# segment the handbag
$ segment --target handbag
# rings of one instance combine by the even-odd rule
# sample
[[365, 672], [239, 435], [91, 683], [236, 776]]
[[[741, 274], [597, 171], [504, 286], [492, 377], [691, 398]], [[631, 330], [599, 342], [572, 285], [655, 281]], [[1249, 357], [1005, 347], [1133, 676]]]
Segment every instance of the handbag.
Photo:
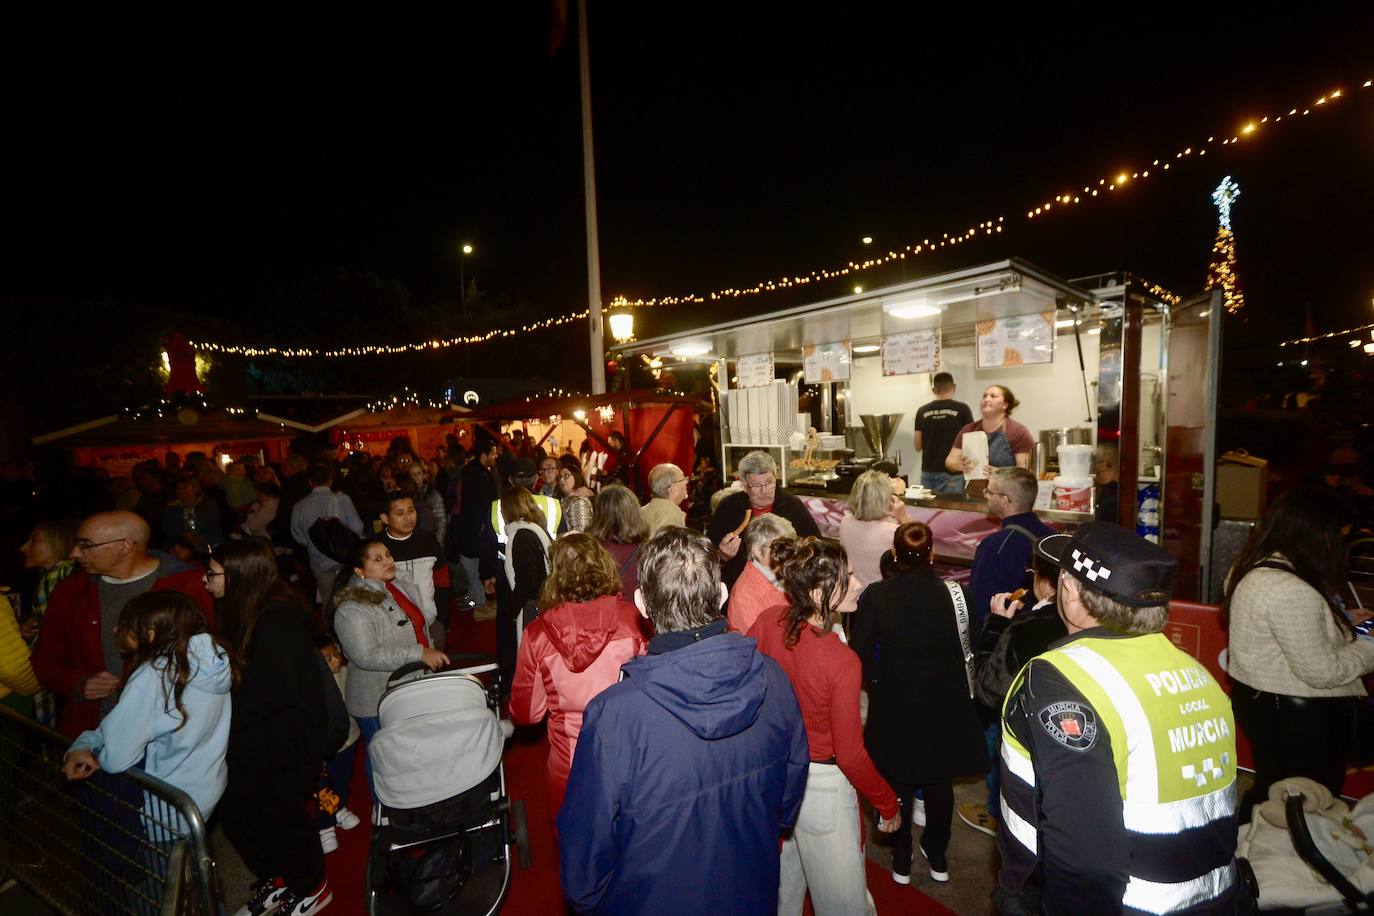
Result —
[[955, 615], [964, 661], [970, 700], [975, 697], [974, 687], [976, 675], [975, 666], [975, 657], [971, 644], [970, 623], [968, 609], [963, 589], [953, 581], [945, 580], [944, 584], [948, 590], [954, 606]]

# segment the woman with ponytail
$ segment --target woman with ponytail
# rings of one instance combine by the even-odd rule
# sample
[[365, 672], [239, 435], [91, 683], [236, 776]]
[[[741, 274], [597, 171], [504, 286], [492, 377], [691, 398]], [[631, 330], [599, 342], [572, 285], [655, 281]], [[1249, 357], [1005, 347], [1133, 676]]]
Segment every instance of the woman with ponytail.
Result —
[[877, 770], [864, 748], [859, 707], [861, 668], [859, 658], [841, 640], [835, 629], [839, 614], [853, 610], [857, 594], [843, 547], [812, 537], [774, 542], [771, 556], [789, 603], [782, 612], [761, 615], [749, 630], [762, 652], [778, 661], [796, 692], [807, 733], [811, 759], [806, 790], [797, 824], [783, 844], [778, 914], [800, 914], [808, 889], [817, 914], [875, 913], [872, 896], [867, 892], [858, 794], [862, 793], [880, 813], [879, 832], [893, 832], [902, 824], [897, 796]]
[[[919, 846], [935, 881], [948, 881], [946, 857], [954, 808], [952, 777], [986, 773], [988, 757], [978, 711], [971, 692], [960, 629], [958, 605], [964, 603], [963, 619], [966, 626], [970, 615], [960, 585], [940, 581], [932, 567], [934, 538], [928, 525], [910, 521], [896, 528], [889, 551], [896, 574], [867, 587], [859, 601], [852, 628], [852, 643], [864, 665], [870, 700], [864, 741], [879, 770], [898, 793], [904, 824], [895, 837], [892, 871], [896, 883], [909, 884], [912, 855], [911, 821], [925, 824]], [[918, 789], [924, 799], [924, 817], [912, 818], [913, 798]], [[939, 722], [939, 729], [913, 729], [912, 722]]]

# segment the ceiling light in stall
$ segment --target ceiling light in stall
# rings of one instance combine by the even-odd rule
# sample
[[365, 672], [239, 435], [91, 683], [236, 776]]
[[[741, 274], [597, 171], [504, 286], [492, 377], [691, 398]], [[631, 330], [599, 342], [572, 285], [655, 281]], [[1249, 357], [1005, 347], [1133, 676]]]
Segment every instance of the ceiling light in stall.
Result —
[[943, 314], [944, 308], [926, 296], [914, 296], [912, 297], [885, 297], [883, 301], [883, 308], [884, 312], [896, 318], [903, 319], [911, 319]]
[[1060, 319], [1055, 322], [1055, 328], [1060, 329], [1067, 328], [1077, 324], [1081, 325], [1081, 319]]
[[864, 354], [877, 352], [882, 348], [877, 344], [863, 344], [861, 345], [857, 345], [852, 348], [853, 352], [859, 354]]
[[675, 344], [670, 347], [670, 351], [674, 356], [683, 357], [694, 357], [706, 355], [712, 351], [708, 344], [701, 342], [682, 342], [684, 343]]

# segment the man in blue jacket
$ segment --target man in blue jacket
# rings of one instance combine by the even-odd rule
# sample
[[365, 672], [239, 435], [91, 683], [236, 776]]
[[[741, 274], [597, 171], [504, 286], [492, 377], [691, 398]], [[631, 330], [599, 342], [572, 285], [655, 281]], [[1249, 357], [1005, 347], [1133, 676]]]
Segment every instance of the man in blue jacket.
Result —
[[587, 707], [558, 824], [562, 888], [575, 911], [605, 913], [670, 913], [688, 904], [695, 913], [774, 913], [778, 905], [780, 833], [796, 822], [805, 786], [810, 754], [798, 702], [787, 678], [777, 663], [757, 651], [755, 640], [727, 631], [719, 610], [726, 598], [716, 550], [705, 537], [680, 527], [664, 527], [641, 547], [635, 604], [658, 632], [645, 655], [622, 665], [623, 679], [597, 696]]

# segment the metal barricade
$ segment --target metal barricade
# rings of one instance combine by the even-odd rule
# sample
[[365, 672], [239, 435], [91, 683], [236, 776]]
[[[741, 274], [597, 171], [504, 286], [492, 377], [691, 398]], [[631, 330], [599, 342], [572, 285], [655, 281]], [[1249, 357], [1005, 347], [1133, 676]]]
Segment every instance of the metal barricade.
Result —
[[215, 916], [220, 910], [220, 897], [203, 819], [195, 803], [183, 792], [134, 768], [119, 775], [99, 771], [87, 779], [70, 782], [62, 775], [62, 761], [70, 742], [59, 734], [0, 706], [0, 869], [58, 912], [72, 914], [135, 914], [139, 916]]

